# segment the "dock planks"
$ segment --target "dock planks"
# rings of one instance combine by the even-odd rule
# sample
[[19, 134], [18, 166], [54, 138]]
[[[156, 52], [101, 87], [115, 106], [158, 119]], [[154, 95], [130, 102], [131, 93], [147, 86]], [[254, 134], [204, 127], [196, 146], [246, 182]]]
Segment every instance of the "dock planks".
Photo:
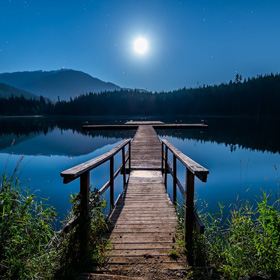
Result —
[[124, 124], [104, 125], [91, 125], [89, 124], [83, 125], [83, 129], [86, 130], [136, 130], [140, 126], [151, 126], [157, 129], [203, 129], [208, 128], [208, 125], [202, 123], [196, 124], [185, 124], [179, 123], [171, 124], [167, 124], [160, 122], [148, 122], [144, 124], [144, 122], [128, 122]]
[[132, 141], [131, 152], [131, 167], [134, 171], [135, 169], [142, 170], [161, 170], [161, 157], [162, 159], [161, 143], [156, 132], [152, 126], [148, 125], [140, 125]]
[[159, 121], [129, 121], [124, 124], [126, 125], [163, 125], [166, 123]]
[[133, 170], [130, 175], [129, 181], [126, 189], [119, 201], [110, 218], [112, 225], [109, 235], [113, 248], [109, 256], [108, 265], [112, 267], [126, 265], [126, 270], [128, 265], [141, 264], [145, 264], [149, 267], [153, 263], [167, 268], [186, 269], [185, 259], [181, 257], [179, 260], [174, 260], [169, 257], [170, 251], [177, 248], [176, 241], [176, 231], [177, 221], [175, 209], [166, 193], [161, 171], [143, 170]]
[[176, 231], [177, 221], [175, 209], [168, 196], [165, 187], [161, 170], [161, 143], [154, 129], [151, 125], [140, 125], [132, 142], [131, 147], [132, 169], [127, 186], [120, 198], [110, 217], [111, 225], [108, 236], [111, 240], [113, 248], [109, 256], [108, 265], [108, 269], [112, 271], [116, 270], [119, 271], [123, 269], [130, 270], [135, 265], [144, 265], [144, 269], [149, 270], [151, 265], [168, 269], [186, 269], [186, 259], [182, 256], [176, 260], [169, 257], [170, 251], [177, 248], [176, 241]]

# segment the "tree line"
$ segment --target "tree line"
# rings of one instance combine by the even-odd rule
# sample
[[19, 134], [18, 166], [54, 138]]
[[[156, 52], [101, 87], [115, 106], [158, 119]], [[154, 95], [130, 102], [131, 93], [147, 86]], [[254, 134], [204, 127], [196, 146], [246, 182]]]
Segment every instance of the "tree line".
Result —
[[204, 85], [196, 88], [184, 88], [177, 90], [166, 92], [141, 92], [137, 90], [130, 90], [122, 89], [117, 91], [107, 92], [106, 91], [98, 94], [90, 93], [82, 95], [68, 101], [58, 99], [56, 102], [51, 101], [42, 97], [38, 100], [21, 97], [11, 97], [7, 99], [0, 98], [0, 115], [89, 115], [93, 116], [144, 115], [180, 115], [189, 116], [193, 115], [214, 116], [264, 116], [279, 117], [280, 99], [280, 74], [269, 74], [271, 75], [259, 76], [243, 80], [240, 75], [236, 76], [235, 80], [225, 84], [209, 86]]

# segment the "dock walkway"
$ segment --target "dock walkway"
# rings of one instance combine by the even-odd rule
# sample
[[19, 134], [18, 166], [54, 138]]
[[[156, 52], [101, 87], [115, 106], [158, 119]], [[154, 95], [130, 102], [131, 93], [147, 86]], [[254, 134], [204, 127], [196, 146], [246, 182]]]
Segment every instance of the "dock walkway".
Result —
[[132, 156], [131, 161], [131, 168], [134, 170], [161, 170], [161, 162], [162, 158], [161, 143], [156, 132], [152, 126], [148, 125], [140, 125], [132, 141], [131, 147], [132, 151], [131, 152]]
[[186, 261], [182, 259], [176, 261], [170, 258], [169, 254], [172, 249], [176, 249], [176, 238], [175, 240], [177, 221], [175, 209], [166, 192], [161, 169], [161, 143], [153, 127], [149, 125], [140, 125], [132, 142], [131, 161], [131, 171], [127, 187], [111, 216], [112, 229], [109, 235], [114, 249], [110, 252], [109, 263], [111, 266], [122, 265], [127, 269], [136, 264], [157, 264], [170, 269], [186, 268], [178, 263]]
[[[105, 126], [85, 125], [82, 129], [137, 129], [134, 139], [127, 139], [110, 151], [100, 156], [61, 172], [65, 184], [80, 178], [81, 205], [80, 216], [87, 217], [89, 210], [90, 172], [105, 162], [110, 161], [109, 180], [98, 190], [101, 197], [106, 191], [110, 189], [110, 206], [109, 227], [106, 236], [112, 242], [112, 249], [109, 253], [107, 265], [103, 269], [110, 274], [125, 274], [133, 277], [146, 271], [148, 276], [140, 279], [181, 279], [182, 273], [188, 267], [185, 254], [180, 254], [183, 250], [177, 241], [179, 236], [184, 239], [188, 253], [188, 260], [192, 260], [192, 238], [193, 226], [195, 225], [199, 233], [203, 233], [204, 227], [194, 209], [194, 182], [196, 177], [202, 181], [206, 182], [209, 171], [185, 155], [166, 140], [160, 141], [154, 128], [208, 128], [203, 124], [163, 124], [159, 122], [129, 122], [124, 125], [109, 125]], [[184, 237], [178, 230], [178, 223], [174, 206], [177, 202], [177, 190], [179, 190], [186, 206], [184, 210]], [[123, 192], [115, 201], [114, 192], [114, 181], [121, 173], [123, 177]], [[177, 162], [181, 162], [185, 168], [186, 179], [183, 187], [177, 176]], [[64, 228], [65, 233], [70, 231], [81, 221], [78, 215], [72, 219]], [[167, 192], [167, 183], [168, 173], [173, 177], [173, 195], [172, 202]], [[116, 171], [114, 167], [114, 156], [120, 152], [122, 156], [122, 164]], [[80, 239], [81, 250], [85, 252], [89, 241], [86, 233]], [[168, 152], [173, 156], [172, 165], [168, 159]], [[86, 225], [80, 224], [82, 226], [86, 229]], [[157, 278], [155, 278], [153, 273], [157, 274]], [[176, 274], [170, 274], [171, 270]], [[158, 274], [160, 270], [162, 277]]]

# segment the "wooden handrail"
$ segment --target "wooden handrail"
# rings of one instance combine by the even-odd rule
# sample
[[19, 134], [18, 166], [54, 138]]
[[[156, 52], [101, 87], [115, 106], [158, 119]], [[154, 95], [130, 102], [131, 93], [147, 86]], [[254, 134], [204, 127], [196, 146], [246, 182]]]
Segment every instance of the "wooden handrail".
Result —
[[162, 141], [168, 148], [176, 157], [187, 169], [201, 180], [201, 181], [206, 182], [207, 180], [207, 175], [209, 174], [209, 170], [208, 170], [202, 166], [191, 159], [180, 151], [170, 143], [166, 140], [163, 139]]
[[[168, 160], [168, 171], [171, 175], [173, 178], [173, 182], [176, 181], [176, 184], [185, 202], [186, 198], [185, 191], [181, 183], [177, 177], [178, 176], [174, 176], [174, 173], [170, 162]], [[199, 234], [203, 234], [204, 232], [205, 227], [199, 216], [195, 210], [194, 213], [194, 217], [196, 229]], [[173, 204], [175, 205], [177, 204], [176, 199], [177, 201], [176, 190], [174, 193], [174, 185], [173, 188]], [[175, 171], [175, 168], [174, 169]]]
[[[117, 146], [108, 152], [102, 155], [88, 161], [66, 170], [60, 173], [63, 178], [63, 182], [66, 184], [80, 177], [81, 210], [79, 216], [73, 217], [67, 224], [64, 228], [64, 232], [69, 233], [80, 221], [81, 217], [88, 215], [89, 210], [89, 206], [91, 202], [89, 199], [90, 181], [90, 171], [104, 163], [110, 159], [110, 177], [109, 181], [105, 183], [101, 189], [99, 189], [98, 196], [103, 195], [108, 188], [110, 188], [110, 209], [112, 210], [116, 203], [114, 199], [114, 181], [118, 175], [122, 172], [123, 176], [123, 182], [124, 188], [126, 185], [126, 175], [125, 166], [128, 160], [129, 162], [129, 168], [131, 168], [131, 139], [127, 139]], [[114, 156], [122, 150], [122, 164], [114, 174]], [[83, 246], [86, 251], [86, 246], [87, 240], [86, 234], [82, 237], [80, 242], [84, 244]], [[125, 155], [125, 145], [129, 145], [127, 158]], [[85, 228], [85, 233], [87, 232]]]
[[97, 167], [107, 161], [111, 158], [116, 154], [131, 141], [131, 139], [127, 139], [116, 147], [111, 150], [110, 151], [99, 156], [95, 158], [83, 163], [68, 169], [64, 171], [60, 174], [63, 179], [63, 183], [66, 184], [76, 179], [82, 175], [83, 174]]
[[[185, 235], [185, 239], [186, 247], [188, 254], [188, 259], [192, 260], [193, 248], [192, 234], [193, 228], [194, 223], [199, 233], [204, 233], [204, 226], [197, 213], [194, 208], [194, 190], [195, 176], [199, 178], [201, 181], [206, 182], [207, 180], [207, 175], [209, 174], [209, 170], [200, 165], [188, 157], [176, 148], [166, 140], [162, 140], [162, 173], [164, 173], [164, 180], [166, 191], [167, 189], [167, 173], [170, 173], [173, 178], [173, 204], [176, 205], [177, 203], [177, 185], [179, 189], [185, 202], [184, 219]], [[177, 159], [185, 166], [186, 170], [186, 182], [185, 189], [177, 177]], [[173, 169], [168, 159], [168, 150], [170, 150], [173, 155]]]

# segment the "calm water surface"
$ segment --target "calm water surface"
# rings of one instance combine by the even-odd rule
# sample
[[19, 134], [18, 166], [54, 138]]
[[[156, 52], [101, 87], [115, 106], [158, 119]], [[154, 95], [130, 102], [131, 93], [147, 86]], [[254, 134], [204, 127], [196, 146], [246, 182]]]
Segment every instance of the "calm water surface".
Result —
[[[209, 125], [207, 130], [158, 130], [159, 138], [166, 139], [188, 156], [208, 169], [210, 173], [207, 183], [203, 183], [196, 179], [196, 195], [199, 200], [199, 208], [204, 200], [208, 205], [208, 211], [213, 212], [218, 211], [218, 201], [226, 205], [237, 202], [237, 197], [242, 200], [247, 199], [253, 203], [261, 194], [260, 189], [271, 192], [273, 202], [279, 192], [280, 142], [279, 122], [261, 121], [253, 119], [205, 118]], [[121, 123], [126, 122], [126, 118], [84, 118], [0, 118], [0, 173], [11, 174], [23, 154], [24, 156], [17, 174], [21, 182], [26, 182], [25, 187], [29, 187], [37, 196], [48, 198], [48, 204], [53, 205], [59, 214], [59, 220], [64, 219], [71, 206], [69, 202], [70, 194], [79, 191], [79, 179], [65, 185], [60, 175], [61, 171], [105, 153], [129, 137], [133, 137], [136, 131], [106, 131], [86, 132], [81, 129], [83, 123], [108, 124]], [[107, 163], [91, 172], [91, 180], [93, 187], [100, 188], [109, 178], [109, 164]], [[196, 122], [201, 120], [194, 119], [166, 118], [161, 120], [168, 122]], [[122, 192], [122, 177], [116, 181], [115, 198]], [[181, 182], [185, 182], [183, 166], [178, 163], [178, 175]], [[168, 191], [172, 198], [172, 178], [169, 177]], [[121, 160], [120, 155], [115, 159], [115, 170], [119, 167]], [[104, 199], [108, 200], [107, 192]]]

